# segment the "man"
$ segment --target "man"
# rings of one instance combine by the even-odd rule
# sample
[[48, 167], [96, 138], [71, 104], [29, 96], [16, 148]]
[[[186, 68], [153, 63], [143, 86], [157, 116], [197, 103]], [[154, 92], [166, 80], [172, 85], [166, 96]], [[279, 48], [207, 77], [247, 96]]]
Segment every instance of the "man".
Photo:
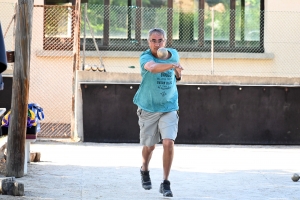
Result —
[[159, 190], [164, 196], [171, 197], [173, 196], [170, 186], [169, 176], [174, 154], [174, 142], [177, 136], [179, 116], [177, 112], [179, 108], [178, 103], [178, 93], [176, 84], [181, 78], [181, 72], [183, 69], [179, 62], [179, 56], [177, 51], [171, 48], [167, 48], [168, 52], [168, 56], [164, 59], [159, 59], [157, 55], [157, 50], [166, 46], [166, 34], [164, 30], [157, 28], [149, 30], [148, 39], [149, 49], [142, 53], [140, 57], [140, 62], [142, 81], [138, 90], [134, 97], [133, 102], [138, 106], [137, 113], [139, 120], [138, 122], [140, 127], [140, 142], [143, 146], [142, 151], [142, 165], [140, 171], [142, 183], [142, 187], [147, 190], [152, 189], [152, 186], [149, 171], [149, 164], [155, 145], [162, 140], [163, 150], [163, 179]]

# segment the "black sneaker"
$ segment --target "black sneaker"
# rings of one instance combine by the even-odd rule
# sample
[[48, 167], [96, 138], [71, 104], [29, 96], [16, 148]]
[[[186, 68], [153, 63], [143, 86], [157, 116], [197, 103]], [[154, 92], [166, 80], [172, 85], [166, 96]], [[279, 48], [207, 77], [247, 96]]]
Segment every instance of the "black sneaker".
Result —
[[140, 168], [141, 180], [142, 186], [145, 190], [149, 190], [153, 188], [152, 187], [150, 176], [149, 171], [142, 171]]
[[166, 180], [164, 180], [163, 183], [161, 183], [159, 192], [163, 194], [163, 196], [168, 197], [173, 197], [173, 196], [170, 186], [170, 181]]

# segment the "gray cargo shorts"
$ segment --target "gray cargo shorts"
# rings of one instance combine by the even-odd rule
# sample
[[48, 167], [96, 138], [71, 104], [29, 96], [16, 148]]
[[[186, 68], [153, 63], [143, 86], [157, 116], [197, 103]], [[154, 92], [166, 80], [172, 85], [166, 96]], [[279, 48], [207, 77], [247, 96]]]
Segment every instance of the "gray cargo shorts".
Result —
[[145, 146], [152, 146], [158, 143], [163, 139], [171, 139], [175, 141], [175, 140], [177, 136], [178, 128], [179, 116], [177, 112], [178, 111], [164, 112], [153, 112], [155, 113], [145, 111], [140, 108], [137, 109], [137, 114], [139, 119], [138, 122], [140, 129], [140, 144], [144, 145]]

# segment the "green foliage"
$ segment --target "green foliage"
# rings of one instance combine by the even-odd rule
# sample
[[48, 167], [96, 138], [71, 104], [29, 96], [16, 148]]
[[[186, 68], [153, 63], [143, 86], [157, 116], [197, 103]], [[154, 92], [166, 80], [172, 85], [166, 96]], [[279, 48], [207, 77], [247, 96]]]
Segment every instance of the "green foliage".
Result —
[[127, 6], [128, 1], [124, 0], [112, 0], [111, 3], [111, 5], [122, 6]]
[[90, 0], [88, 1], [89, 3], [87, 4], [98, 4], [103, 5], [104, 4], [104, 0]]

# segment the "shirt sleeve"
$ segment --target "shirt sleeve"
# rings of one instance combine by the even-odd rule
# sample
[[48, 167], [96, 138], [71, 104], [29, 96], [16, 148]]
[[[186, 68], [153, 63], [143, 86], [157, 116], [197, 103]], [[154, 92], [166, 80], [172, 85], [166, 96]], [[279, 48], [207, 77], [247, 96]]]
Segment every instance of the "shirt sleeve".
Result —
[[147, 51], [143, 53], [142, 53], [140, 57], [140, 65], [142, 74], [146, 72], [147, 71], [144, 67], [146, 63], [152, 61], [153, 59], [153, 58], [152, 54]]
[[140, 63], [141, 67], [145, 68], [144, 67], [144, 65], [148, 62], [152, 60], [153, 60], [153, 56], [148, 53], [143, 53], [140, 57]]

